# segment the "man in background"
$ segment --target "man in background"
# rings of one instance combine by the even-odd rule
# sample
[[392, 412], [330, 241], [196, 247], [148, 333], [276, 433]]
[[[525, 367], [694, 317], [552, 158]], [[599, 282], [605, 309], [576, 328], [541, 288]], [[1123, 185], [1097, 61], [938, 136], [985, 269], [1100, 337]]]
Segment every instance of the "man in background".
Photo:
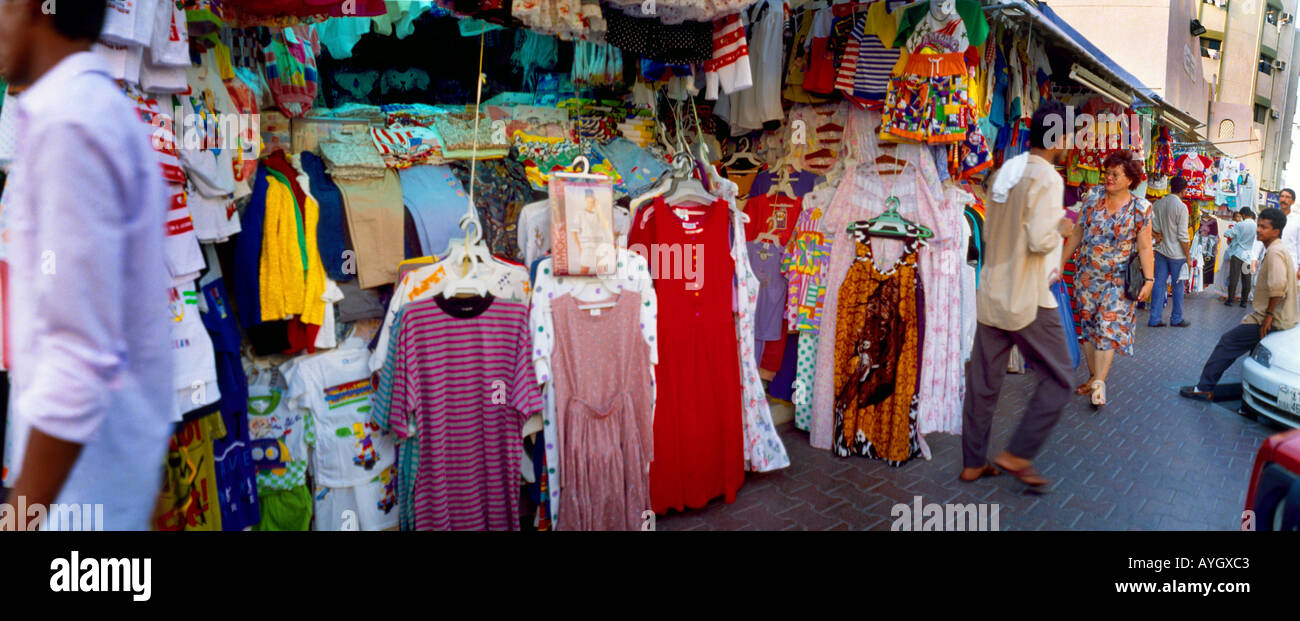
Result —
[[1238, 213], [1242, 219], [1226, 232], [1225, 237], [1229, 243], [1225, 253], [1229, 258], [1229, 274], [1226, 286], [1228, 295], [1224, 305], [1231, 306], [1239, 283], [1243, 293], [1238, 301], [1243, 309], [1247, 304], [1250, 294], [1252, 280], [1249, 267], [1254, 261], [1253, 249], [1256, 238], [1256, 225], [1254, 221], [1254, 214], [1248, 207], [1242, 207]]
[[[977, 299], [977, 329], [967, 379], [963, 416], [963, 470], [958, 478], [968, 482], [1006, 470], [1030, 487], [1048, 484], [1031, 463], [1046, 441], [1069, 398], [1073, 369], [1061, 317], [1050, 284], [1059, 277], [1063, 239], [1061, 231], [1069, 223], [1064, 214], [1064, 183], [1054, 167], [1065, 155], [1069, 137], [1061, 135], [1066, 111], [1062, 103], [1051, 100], [1041, 105], [1031, 118], [1030, 151], [1005, 162], [992, 181], [985, 226], [986, 248]], [[1039, 374], [1038, 382], [1009, 446], [990, 463], [986, 455], [993, 415], [1013, 344]]]
[[[0, 0], [0, 72], [23, 93], [5, 103], [16, 107], [18, 148], [5, 191], [4, 213], [7, 230], [4, 330], [12, 382], [9, 417], [12, 460], [10, 503], [103, 505], [103, 529], [147, 529], [160, 488], [174, 397], [166, 307], [169, 281], [164, 261], [164, 217], [167, 206], [161, 174], [148, 127], [110, 76], [104, 60], [89, 50], [103, 28], [106, 0], [60, 0], [48, 15], [41, 0]], [[42, 528], [67, 527], [53, 522]]]
[[1223, 374], [1238, 358], [1248, 353], [1270, 332], [1290, 329], [1300, 322], [1300, 306], [1297, 302], [1297, 279], [1291, 276], [1296, 273], [1295, 262], [1280, 240], [1286, 225], [1286, 216], [1278, 208], [1267, 208], [1260, 212], [1257, 231], [1258, 238], [1265, 246], [1265, 254], [1260, 262], [1258, 285], [1251, 313], [1246, 316], [1239, 325], [1224, 333], [1204, 366], [1197, 385], [1181, 387], [1180, 393], [1184, 397], [1208, 401], [1213, 400], [1214, 390]]
[[[1293, 209], [1295, 198], [1295, 191], [1289, 188], [1284, 188], [1279, 194], [1279, 208], [1287, 216], [1287, 223], [1282, 236], [1283, 247], [1289, 251], [1292, 260], [1300, 264], [1300, 218], [1300, 213]], [[1300, 271], [1296, 276], [1300, 279]]]
[[1179, 279], [1183, 266], [1187, 264], [1190, 253], [1189, 215], [1187, 207], [1182, 200], [1188, 182], [1181, 175], [1170, 180], [1170, 193], [1154, 203], [1152, 207], [1152, 225], [1155, 244], [1154, 288], [1152, 295], [1152, 304], [1148, 324], [1151, 328], [1164, 326], [1163, 313], [1166, 300], [1165, 290], [1167, 281], [1172, 281], [1172, 306], [1169, 325], [1177, 327], [1187, 327], [1192, 325], [1182, 317], [1184, 292]]

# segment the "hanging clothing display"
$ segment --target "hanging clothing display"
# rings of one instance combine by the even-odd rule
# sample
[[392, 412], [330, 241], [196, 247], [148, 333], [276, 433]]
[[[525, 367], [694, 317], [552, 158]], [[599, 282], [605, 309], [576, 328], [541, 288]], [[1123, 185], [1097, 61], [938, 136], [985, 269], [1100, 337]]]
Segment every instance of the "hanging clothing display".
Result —
[[[528, 330], [533, 340], [533, 363], [538, 382], [544, 386], [545, 409], [543, 413], [544, 429], [559, 429], [557, 406], [551, 359], [556, 348], [557, 337], [552, 310], [553, 300], [566, 297], [585, 303], [604, 300], [611, 295], [634, 293], [638, 296], [638, 317], [639, 333], [646, 346], [652, 379], [654, 365], [658, 364], [658, 304], [649, 266], [645, 258], [634, 252], [619, 250], [619, 270], [612, 276], [591, 278], [559, 277], [553, 273], [550, 258], [542, 259], [538, 266]], [[549, 512], [553, 523], [560, 523], [562, 495], [565, 485], [565, 473], [558, 442], [546, 442], [545, 453], [547, 463]]]
[[650, 367], [649, 346], [632, 327], [639, 322], [640, 295], [633, 291], [617, 293], [613, 308], [584, 310], [584, 306], [568, 294], [552, 302], [557, 347], [552, 354], [557, 412], [553, 430], [566, 480], [565, 511], [556, 530], [639, 530], [650, 507], [649, 472], [654, 444], [652, 427], [654, 391]]
[[372, 389], [365, 350], [353, 347], [344, 348], [292, 361], [282, 371], [289, 386], [285, 396], [290, 406], [307, 410], [317, 432], [311, 462], [311, 471], [316, 490], [314, 511], [318, 530], [340, 530], [346, 527], [348, 511], [355, 516], [355, 528], [362, 530], [383, 530], [397, 526], [395, 503], [384, 502], [385, 488], [394, 485], [391, 471], [396, 459], [393, 435], [381, 429], [371, 421]]
[[979, 3], [972, 0], [958, 0], [954, 13], [942, 15], [934, 2], [924, 2], [903, 11], [894, 45], [904, 47], [908, 53], [890, 81], [882, 124], [882, 133], [918, 142], [947, 144], [965, 140], [968, 130], [979, 131], [972, 126], [975, 114], [969, 91], [967, 64], [978, 64], [977, 49], [988, 35], [988, 26]]
[[834, 387], [835, 453], [842, 456], [853, 454], [884, 460], [891, 465], [900, 465], [920, 453], [917, 413], [917, 399], [924, 312], [923, 287], [918, 274], [918, 245], [912, 240], [906, 241], [902, 256], [884, 271], [875, 265], [865, 222], [853, 234], [856, 256], [846, 275], [838, 301], [838, 322], [835, 336]]
[[391, 401], [386, 408], [393, 433], [400, 438], [418, 438], [418, 443], [405, 449], [418, 451], [419, 468], [413, 483], [414, 526], [415, 530], [519, 530], [519, 490], [515, 483], [522, 446], [520, 431], [525, 418], [543, 410], [541, 395], [529, 369], [527, 307], [490, 296], [478, 298], [447, 298], [440, 295], [414, 303], [403, 311], [402, 328], [383, 373], [391, 383]]
[[[167, 208], [164, 247], [171, 365], [157, 386], [172, 406], [171, 449], [157, 455], [166, 475], [153, 528], [178, 530], [639, 530], [654, 525], [646, 516], [736, 502], [749, 472], [772, 473], [794, 464], [785, 442], [806, 440], [824, 456], [877, 459], [893, 467], [932, 458], [927, 433], [959, 434], [985, 253], [984, 203], [1006, 191], [984, 177], [1022, 165], [1033, 114], [1043, 101], [1059, 101], [1089, 115], [1118, 114], [1132, 143], [1071, 148], [1057, 170], [1067, 187], [1066, 212], [1091, 238], [1051, 287], [1067, 336], [1104, 349], [1132, 349], [1129, 303], [1098, 297], [1097, 283], [1118, 277], [1099, 254], [1146, 222], [1142, 197], [1113, 218], [1097, 208], [1103, 160], [1119, 148], [1140, 152], [1147, 176], [1143, 197], [1163, 196], [1175, 175], [1187, 178], [1193, 237], [1185, 287], [1214, 286], [1224, 244], [1212, 209], [1257, 205], [1259, 180], [1210, 144], [1191, 143], [1156, 110], [1131, 109], [1061, 77], [1073, 62], [1096, 63], [1034, 22], [1017, 22], [975, 0], [725, 0], [481, 0], [399, 1], [253, 0], [114, 1], [91, 57], [150, 130]], [[0, 106], [0, 163], [21, 152], [21, 94]], [[19, 236], [0, 249], [6, 258], [37, 252]], [[5, 278], [0, 293], [11, 301], [25, 280]], [[792, 426], [773, 422], [792, 406]], [[1126, 126], [1141, 113], [1143, 132]]]
[[[655, 266], [655, 287], [660, 306], [658, 329], [662, 344], [656, 383], [656, 414], [654, 422], [654, 460], [649, 471], [652, 508], [658, 514], [670, 509], [701, 508], [718, 495], [733, 503], [745, 476], [739, 366], [731, 306], [731, 283], [734, 266], [728, 243], [728, 202], [720, 200], [697, 211], [669, 205], [657, 197], [651, 217], [634, 222], [629, 244], [645, 248], [674, 244], [684, 249], [677, 264]], [[686, 270], [696, 275], [694, 280], [671, 277]], [[699, 265], [720, 266], [702, 270], [695, 270]]]

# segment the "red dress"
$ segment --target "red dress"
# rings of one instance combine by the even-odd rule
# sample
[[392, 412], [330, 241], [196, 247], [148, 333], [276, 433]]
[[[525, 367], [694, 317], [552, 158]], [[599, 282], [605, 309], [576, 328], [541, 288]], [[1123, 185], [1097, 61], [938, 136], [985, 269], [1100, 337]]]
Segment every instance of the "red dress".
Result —
[[670, 509], [701, 508], [720, 495], [731, 504], [744, 480], [741, 382], [732, 292], [735, 269], [729, 246], [730, 215], [725, 200], [694, 209], [704, 215], [690, 215], [682, 221], [660, 197], [655, 199], [653, 210], [638, 215], [629, 238], [629, 249], [642, 254], [650, 265], [658, 302], [658, 364], [656, 368], [656, 402], [653, 426], [654, 450], [649, 482], [652, 509], [661, 514]]

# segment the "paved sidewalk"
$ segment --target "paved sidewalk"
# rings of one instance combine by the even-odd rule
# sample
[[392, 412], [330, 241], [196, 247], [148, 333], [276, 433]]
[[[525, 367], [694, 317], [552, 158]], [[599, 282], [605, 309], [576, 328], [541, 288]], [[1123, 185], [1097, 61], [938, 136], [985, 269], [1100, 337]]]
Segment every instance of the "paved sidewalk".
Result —
[[[1240, 321], [1246, 309], [1225, 306], [1210, 293], [1187, 297], [1184, 316], [1194, 324], [1189, 328], [1147, 328], [1147, 311], [1139, 311], [1135, 357], [1117, 357], [1108, 386], [1109, 405], [1096, 414], [1083, 396], [1073, 399], [1036, 464], [1054, 486], [1047, 494], [1031, 494], [1008, 475], [969, 484], [958, 481], [962, 451], [959, 436], [933, 434], [926, 437], [933, 453], [933, 461], [916, 460], [896, 469], [865, 458], [841, 458], [809, 446], [806, 433], [785, 425], [782, 432], [793, 466], [775, 473], [750, 474], [734, 505], [717, 500], [702, 510], [659, 516], [655, 527], [662, 530], [888, 530], [893, 519], [889, 510], [897, 503], [913, 504], [913, 496], [921, 496], [924, 503], [999, 503], [1001, 530], [1225, 530], [1239, 528], [1254, 455], [1262, 440], [1280, 430], [1242, 417], [1224, 407], [1180, 398], [1176, 387], [1193, 382], [1220, 334]], [[1008, 375], [996, 413], [990, 457], [1005, 446], [1033, 387], [1033, 375]], [[1223, 382], [1240, 381], [1239, 362], [1224, 377]], [[1075, 386], [1087, 379], [1086, 366], [1081, 362]]]

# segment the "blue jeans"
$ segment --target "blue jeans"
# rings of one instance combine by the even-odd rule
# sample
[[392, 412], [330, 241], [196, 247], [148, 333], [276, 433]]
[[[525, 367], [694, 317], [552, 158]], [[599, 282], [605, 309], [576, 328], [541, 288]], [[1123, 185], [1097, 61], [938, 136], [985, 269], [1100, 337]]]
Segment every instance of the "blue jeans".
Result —
[[1182, 319], [1183, 288], [1179, 284], [1179, 276], [1186, 259], [1179, 260], [1171, 259], [1155, 251], [1154, 256], [1154, 282], [1152, 294], [1152, 303], [1148, 325], [1155, 326], [1161, 322], [1166, 299], [1165, 291], [1167, 280], [1173, 280], [1172, 293], [1172, 308], [1170, 318], [1170, 325], [1181, 323]]

